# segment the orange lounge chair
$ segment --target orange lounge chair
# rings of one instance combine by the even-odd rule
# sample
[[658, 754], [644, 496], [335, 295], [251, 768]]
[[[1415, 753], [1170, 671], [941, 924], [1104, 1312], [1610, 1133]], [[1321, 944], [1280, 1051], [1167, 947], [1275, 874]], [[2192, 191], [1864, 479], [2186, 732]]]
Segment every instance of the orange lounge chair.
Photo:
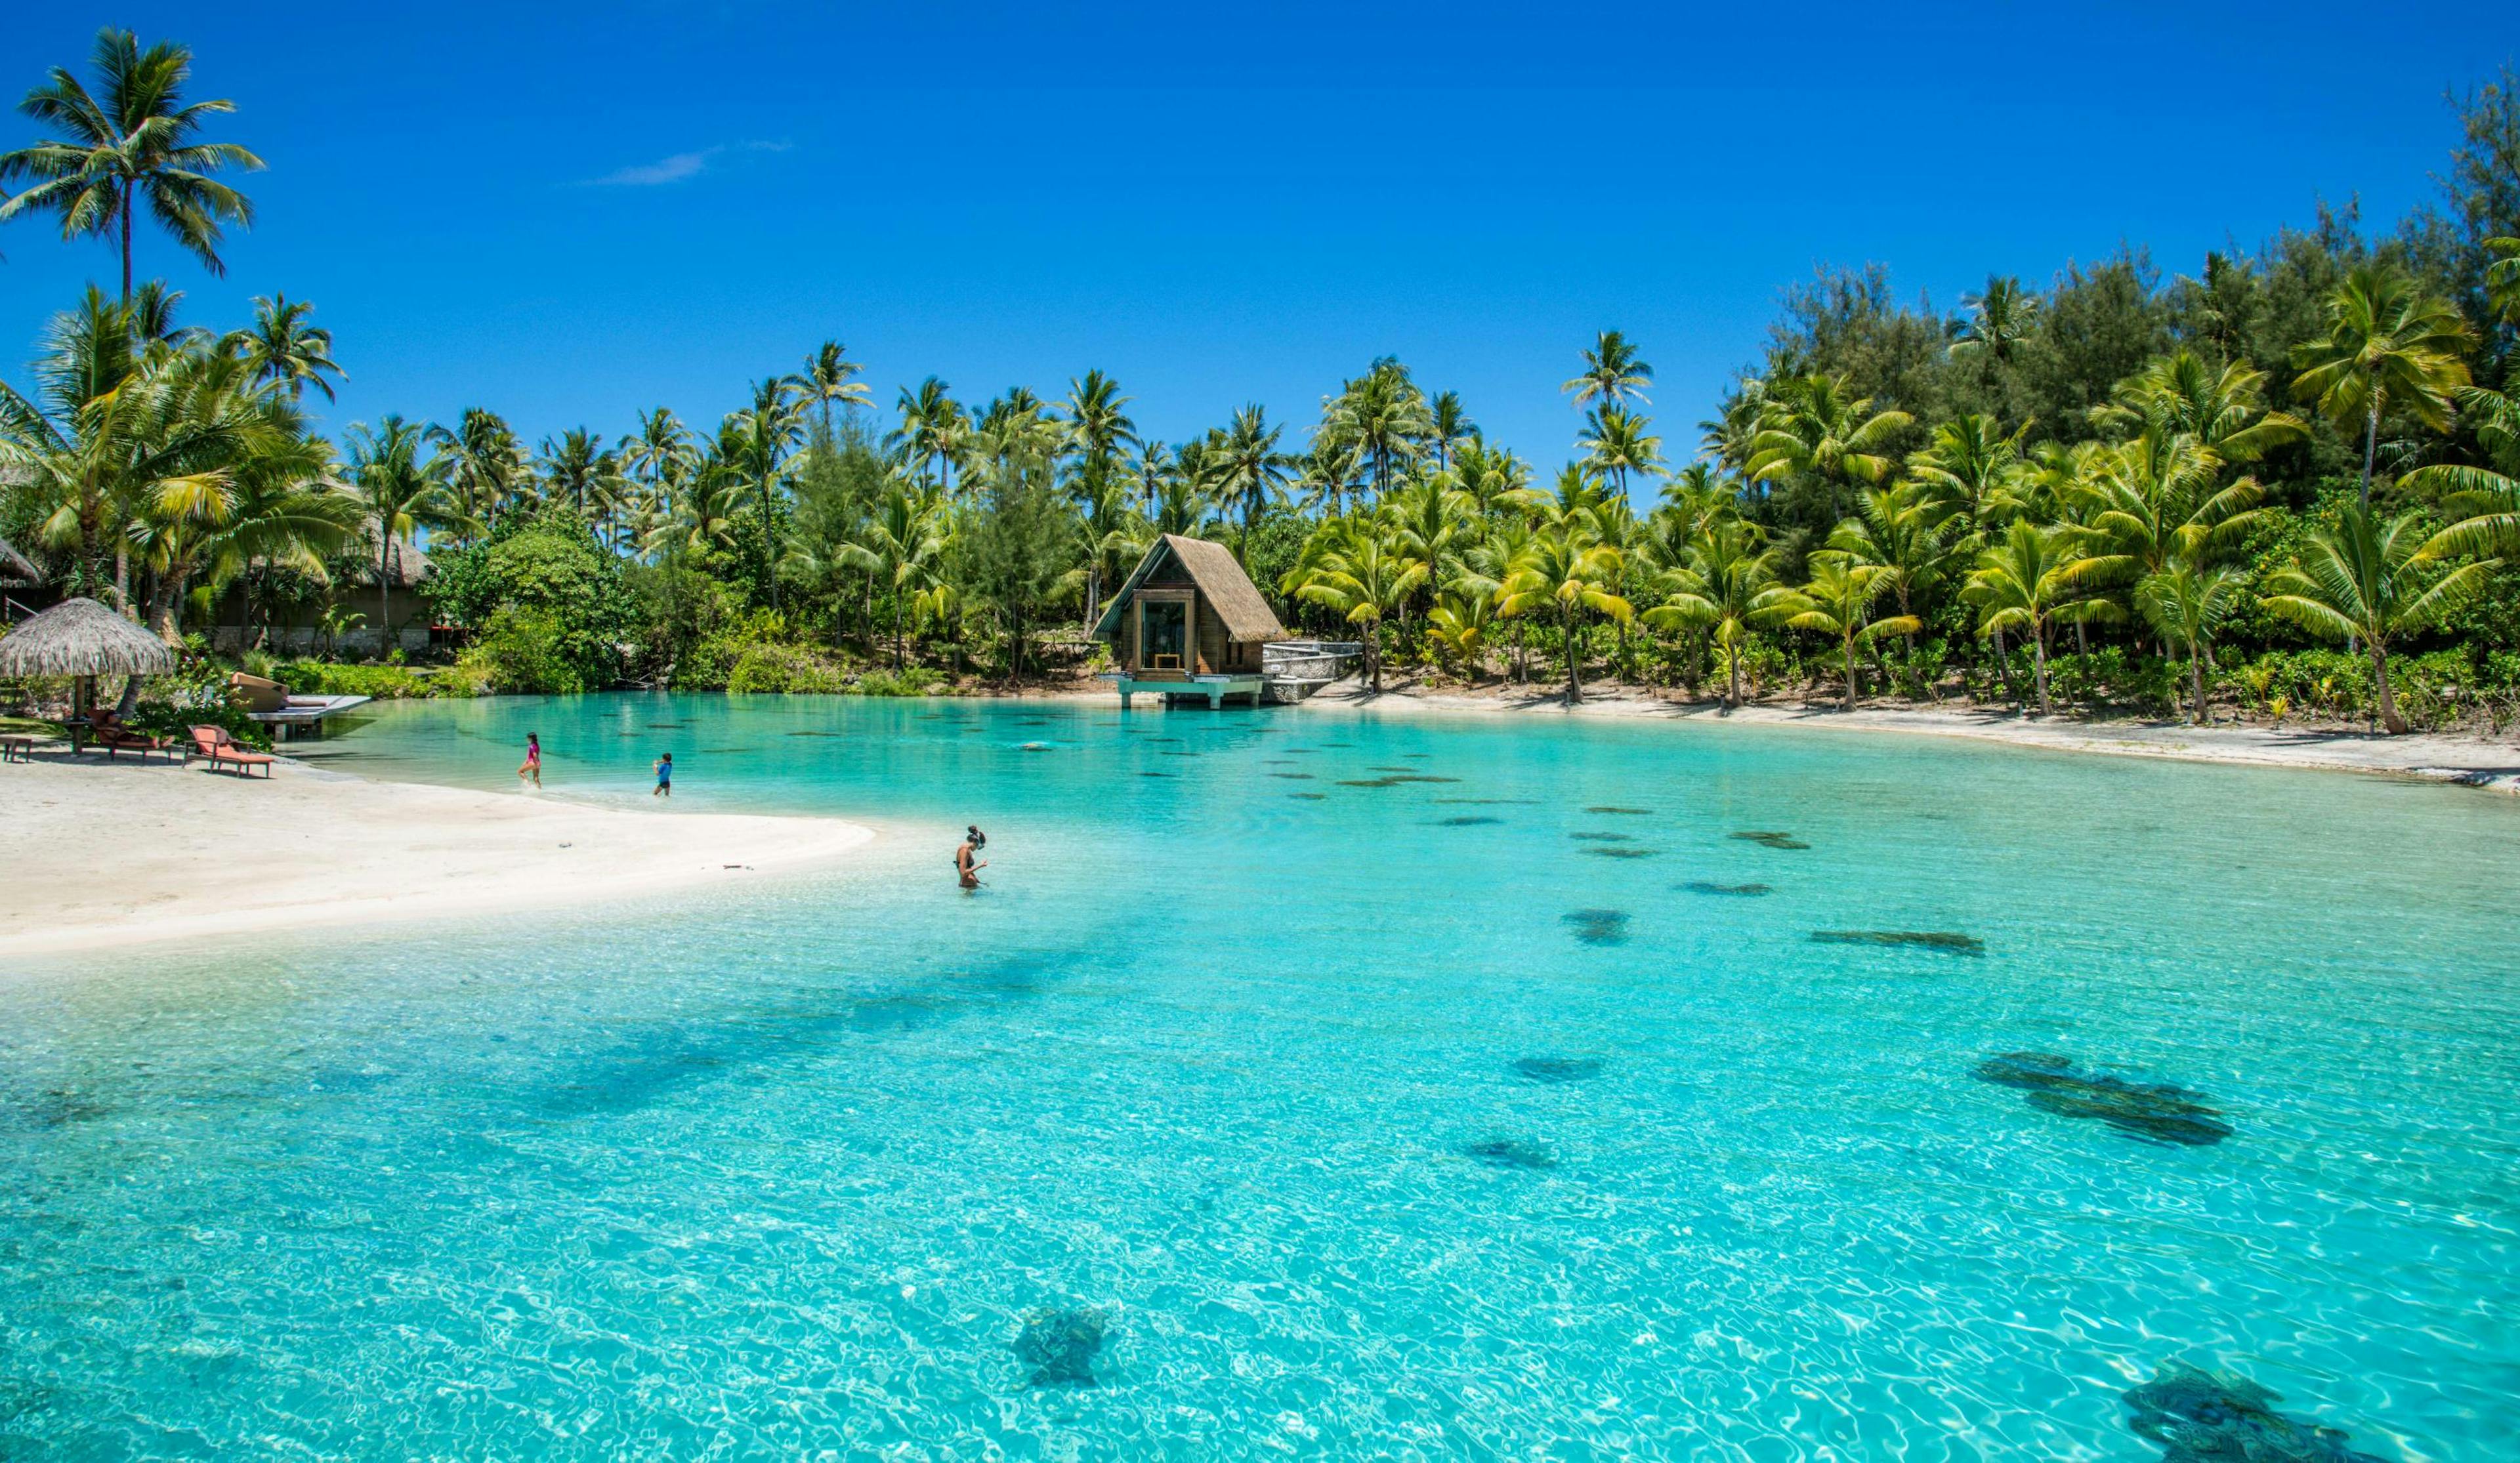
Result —
[[214, 771], [223, 766], [232, 768], [240, 776], [249, 776], [252, 767], [261, 766], [266, 777], [270, 776], [277, 759], [272, 755], [248, 751], [239, 747], [225, 729], [211, 726], [197, 726], [191, 729], [195, 754], [206, 758]]

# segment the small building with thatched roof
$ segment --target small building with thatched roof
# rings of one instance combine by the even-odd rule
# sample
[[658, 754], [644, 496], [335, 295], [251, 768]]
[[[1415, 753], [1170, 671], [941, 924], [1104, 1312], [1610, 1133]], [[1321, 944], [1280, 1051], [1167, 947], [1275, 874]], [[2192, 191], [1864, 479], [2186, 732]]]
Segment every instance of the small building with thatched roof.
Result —
[[26, 588], [39, 586], [44, 583], [44, 576], [40, 568], [22, 554], [5, 539], [0, 539], [0, 588]]
[[83, 718], [94, 703], [94, 678], [107, 675], [141, 676], [167, 674], [177, 667], [174, 652], [158, 637], [92, 598], [73, 598], [23, 620], [0, 639], [0, 677], [76, 677], [72, 715]]
[[1227, 696], [1247, 695], [1256, 705], [1261, 695], [1263, 644], [1286, 634], [1262, 595], [1226, 545], [1168, 533], [1158, 538], [1108, 603], [1094, 629], [1095, 638], [1110, 644], [1117, 670], [1112, 677], [1126, 706], [1136, 691], [1196, 697], [1218, 706]]

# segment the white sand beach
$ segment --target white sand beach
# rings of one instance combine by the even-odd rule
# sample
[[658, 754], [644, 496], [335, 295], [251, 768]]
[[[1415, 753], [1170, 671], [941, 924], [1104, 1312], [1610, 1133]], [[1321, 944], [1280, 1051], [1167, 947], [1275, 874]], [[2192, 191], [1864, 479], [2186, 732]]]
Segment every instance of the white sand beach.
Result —
[[283, 763], [269, 780], [129, 759], [43, 759], [0, 767], [0, 825], [18, 856], [0, 890], [0, 975], [15, 958], [189, 938], [581, 904], [670, 889], [689, 889], [837, 862], [874, 844], [874, 830], [842, 820], [688, 813], [667, 806], [609, 809], [554, 797], [379, 782]]
[[1378, 697], [1343, 682], [1301, 703], [1313, 710], [1585, 716], [1786, 727], [1845, 732], [1886, 732], [1970, 738], [2039, 749], [2247, 765], [2412, 776], [2520, 794], [2520, 741], [2440, 734], [2378, 735], [2345, 730], [2300, 727], [2218, 726], [2199, 728], [2171, 722], [2025, 717], [2000, 710], [1871, 707], [1846, 712], [1833, 705], [1751, 704], [1727, 713], [1716, 703], [1666, 698], [1620, 688], [1588, 689], [1585, 700], [1569, 709], [1554, 687], [1509, 687], [1476, 691], [1436, 690], [1387, 685]]

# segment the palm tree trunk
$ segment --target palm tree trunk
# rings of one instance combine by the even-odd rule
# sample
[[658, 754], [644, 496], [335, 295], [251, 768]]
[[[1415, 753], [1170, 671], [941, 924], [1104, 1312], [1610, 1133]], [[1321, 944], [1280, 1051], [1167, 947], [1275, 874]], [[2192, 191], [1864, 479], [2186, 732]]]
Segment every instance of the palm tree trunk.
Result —
[[1725, 644], [1728, 674], [1728, 690], [1726, 704], [1726, 711], [1737, 708], [1741, 701], [1739, 667], [1737, 648], [1731, 644]]
[[181, 604], [187, 575], [179, 570], [161, 576], [150, 602], [147, 616], [150, 626], [169, 647], [179, 647], [182, 643], [177, 607]]
[[2018, 704], [2019, 698], [2009, 662], [2004, 631], [1999, 626], [1993, 633], [1994, 646], [2007, 700]]
[[2036, 688], [2043, 718], [2053, 713], [2049, 695], [2047, 657], [2045, 646], [2045, 630], [2043, 626], [2034, 632], [2034, 660]]
[[1580, 662], [1581, 650], [1579, 646], [1572, 608], [1569, 606], [1561, 611], [1561, 624], [1567, 669], [1567, 704], [1571, 706], [1581, 703]]
[[124, 185], [120, 220], [121, 304], [127, 309], [131, 299], [132, 288], [132, 229], [131, 212], [134, 200], [134, 185], [127, 180]]
[[2360, 486], [2360, 504], [2363, 510], [2368, 511], [2370, 485], [2374, 466], [2376, 446], [2376, 432], [2380, 412], [2380, 394], [2374, 390], [2366, 421], [2366, 440]]
[[381, 655], [389, 649], [393, 639], [390, 615], [390, 598], [392, 538], [389, 528], [385, 535], [385, 542], [382, 548], [380, 565]]
[[2371, 643], [2369, 652], [2372, 666], [2381, 723], [2389, 734], [2399, 734], [2408, 731], [2408, 725], [2396, 708], [2392, 686], [2389, 678], [2386, 649], [2376, 640]]
[[897, 587], [893, 613], [894, 668], [897, 674], [904, 668], [904, 649], [901, 598]]
[[2191, 640], [2190, 659], [2193, 725], [2204, 726], [2206, 719], [2205, 686], [2201, 665], [2201, 644]]
[[1844, 638], [1843, 654], [1845, 677], [1845, 695], [1843, 709], [1850, 713], [1856, 710], [1859, 696], [1859, 664], [1854, 638], [1850, 633]]

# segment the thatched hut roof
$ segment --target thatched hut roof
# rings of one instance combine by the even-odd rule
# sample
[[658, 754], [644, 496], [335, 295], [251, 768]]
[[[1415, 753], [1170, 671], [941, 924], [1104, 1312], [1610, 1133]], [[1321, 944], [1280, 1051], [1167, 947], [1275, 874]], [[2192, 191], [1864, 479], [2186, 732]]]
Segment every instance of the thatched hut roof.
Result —
[[1262, 643], [1285, 638], [1285, 633], [1269, 604], [1226, 545], [1168, 533], [1158, 538], [1112, 599], [1093, 632], [1098, 639], [1109, 639], [1117, 633], [1122, 611], [1147, 579], [1168, 559], [1179, 562], [1224, 625], [1229, 643]]
[[0, 640], [0, 675], [32, 676], [156, 675], [175, 669], [174, 653], [162, 641], [94, 599], [77, 597], [28, 618]]
[[4, 539], [0, 539], [0, 586], [18, 587], [38, 585], [43, 582], [42, 571]]

